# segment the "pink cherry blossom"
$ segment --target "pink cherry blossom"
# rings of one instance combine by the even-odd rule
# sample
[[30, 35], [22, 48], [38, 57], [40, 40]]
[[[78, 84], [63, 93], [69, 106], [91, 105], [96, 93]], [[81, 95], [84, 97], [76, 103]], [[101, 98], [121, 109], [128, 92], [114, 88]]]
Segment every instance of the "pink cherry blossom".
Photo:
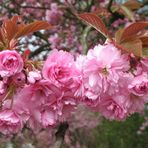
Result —
[[61, 19], [61, 18], [63, 14], [63, 12], [59, 10], [57, 3], [53, 3], [50, 5], [51, 9], [46, 11], [46, 20], [50, 22], [48, 23], [51, 23], [53, 25], [57, 25]]
[[143, 69], [143, 70], [147, 72], [148, 70], [148, 58], [143, 58], [141, 61]]
[[[129, 68], [129, 63], [127, 58], [125, 55], [121, 55], [120, 51], [113, 45], [109, 43], [106, 44], [102, 46], [103, 45], [94, 46], [96, 47], [92, 50], [89, 50], [88, 55], [87, 53], [87, 58], [85, 62], [84, 69], [84, 84], [86, 91], [86, 97], [87, 97], [92, 100], [96, 100], [102, 93], [109, 93], [110, 91], [110, 87], [113, 88], [114, 88], [118, 86], [119, 79], [123, 72], [126, 72]], [[112, 94], [114, 93], [116, 92], [112, 92]], [[116, 91], [116, 89], [113, 90]]]
[[43, 124], [41, 125], [46, 128], [47, 127], [55, 125], [56, 121], [58, 117], [59, 116], [55, 113], [57, 112], [55, 111], [51, 108], [49, 108], [45, 110], [41, 113], [41, 121], [39, 121]]
[[76, 59], [75, 64], [77, 70], [75, 71], [77, 72], [74, 78], [75, 78], [75, 79], [74, 83], [75, 87], [73, 87], [75, 91], [74, 92], [74, 96], [79, 97], [79, 99], [83, 100], [85, 95], [85, 89], [83, 83], [83, 69], [84, 63], [86, 59], [86, 56], [79, 55]]
[[46, 79], [48, 80], [55, 85], [65, 91], [69, 90], [73, 93], [73, 97], [80, 97], [84, 96], [84, 87], [82, 81], [82, 70], [81, 61], [85, 58], [78, 58], [81, 60], [74, 61], [74, 57], [69, 53], [67, 52], [54, 50], [48, 57], [44, 64], [42, 72], [44, 79]]
[[29, 81], [27, 82], [34, 84], [34, 83], [42, 78], [41, 75], [40, 71], [30, 71], [28, 74], [27, 80]]
[[31, 85], [29, 85], [24, 88], [14, 97], [13, 110], [19, 114], [22, 118], [22, 121], [24, 119], [25, 124], [27, 122], [30, 128], [35, 129], [39, 128], [43, 126], [44, 127], [52, 126], [56, 124], [60, 121], [63, 121], [70, 113], [74, 109], [76, 105], [76, 101], [73, 97], [72, 93], [69, 91], [63, 90], [65, 91], [63, 91], [52, 84], [48, 81], [46, 80], [42, 80], [40, 81], [35, 83]]
[[54, 48], [58, 48], [61, 43], [61, 38], [57, 35], [59, 34], [53, 34], [55, 35], [51, 35], [48, 39], [49, 43], [51, 44], [51, 48], [54, 49]]
[[0, 75], [3, 77], [8, 77], [13, 75], [22, 71], [23, 67], [23, 61], [19, 53], [15, 51], [5, 50], [6, 51], [1, 51], [0, 54]]
[[2, 81], [0, 81], [0, 95], [4, 94], [6, 91], [6, 84]]
[[9, 134], [16, 133], [21, 130], [22, 126], [22, 123], [18, 115], [11, 110], [7, 110], [9, 109], [5, 110], [4, 110], [0, 112], [0, 132], [2, 132], [4, 134]]
[[64, 51], [60, 51], [54, 50], [48, 57], [44, 64], [42, 72], [44, 78], [48, 80], [52, 83], [56, 85], [57, 86], [69, 87], [69, 85], [71, 85], [73, 81], [73, 76], [75, 72], [75, 65], [73, 56], [69, 53]]
[[144, 73], [140, 75], [136, 77], [135, 77], [131, 83], [130, 85], [129, 83], [128, 89], [129, 87], [129, 91], [135, 95], [139, 96], [143, 96], [147, 94], [148, 94], [148, 77], [147, 73]]
[[26, 82], [26, 78], [24, 73], [22, 72], [20, 73], [18, 73], [11, 77], [12, 83], [13, 84], [17, 87], [23, 87], [24, 86]]
[[[94, 117], [89, 116], [88, 110], [99, 112], [101, 115], [110, 120], [122, 121], [136, 112], [140, 113], [144, 112], [145, 106], [148, 102], [148, 60], [145, 50], [143, 57], [135, 56], [135, 53], [130, 53], [135, 49], [128, 51], [122, 48], [122, 43], [126, 41], [126, 37], [121, 39], [120, 43], [116, 40], [115, 31], [121, 26], [128, 26], [132, 23], [126, 18], [111, 20], [109, 31], [113, 39], [104, 41], [105, 37], [101, 36], [97, 42], [101, 44], [94, 47], [97, 32], [87, 27], [77, 19], [75, 14], [88, 10], [86, 3], [89, 5], [89, 11], [95, 11], [103, 15], [107, 20], [111, 16], [105, 9], [109, 2], [104, 0], [90, 1], [62, 0], [58, 1], [48, 0], [41, 0], [37, 1], [33, 0], [15, 0], [6, 2], [6, 7], [0, 6], [1, 13], [0, 46], [0, 123], [0, 132], [4, 134], [12, 134], [17, 133], [23, 128], [28, 127], [34, 130], [39, 130], [45, 128], [51, 128], [56, 126], [61, 122], [66, 121], [74, 111], [75, 114], [72, 118], [79, 119], [85, 119], [77, 125], [73, 120], [71, 125], [77, 129], [81, 128], [85, 126], [89, 129], [96, 127], [98, 119], [94, 112]], [[9, 20], [3, 21], [11, 15], [11, 10], [16, 9], [21, 14], [25, 15], [23, 23], [21, 17], [17, 20], [16, 16]], [[136, 33], [143, 43], [143, 38], [148, 33], [144, 30]], [[32, 22], [34, 17], [37, 20], [47, 20], [47, 22], [38, 21], [25, 27], [25, 22]], [[147, 18], [141, 19], [137, 13], [134, 14], [135, 21], [140, 20], [146, 21]], [[68, 147], [86, 147], [78, 143], [78, 139], [76, 144]], [[49, 27], [49, 30], [33, 33], [35, 31]], [[86, 47], [91, 47], [86, 56], [81, 54], [86, 52]], [[76, 111], [77, 107], [83, 110], [82, 114]], [[119, 32], [122, 36], [127, 32]], [[85, 110], [81, 104], [87, 105]], [[46, 53], [50, 54], [45, 60]], [[104, 7], [99, 10], [97, 6]], [[28, 32], [30, 36], [24, 37]], [[119, 4], [113, 1], [113, 5]], [[130, 48], [133, 45], [129, 41]], [[32, 37], [29, 32], [33, 32]], [[28, 146], [23, 144], [23, 147]], [[23, 37], [21, 41], [21, 34]], [[40, 59], [43, 61], [38, 61]]]
[[14, 99], [13, 110], [19, 114], [22, 118], [23, 122], [28, 122], [30, 128], [31, 127], [33, 129], [40, 127], [41, 117], [42, 105], [44, 105], [46, 103], [49, 93], [51, 93], [50, 88], [50, 86], [47, 81], [42, 81], [31, 85], [29, 85], [23, 88], [20, 92], [15, 95]]
[[141, 97], [131, 94], [126, 98], [126, 99], [124, 103], [125, 103], [125, 104], [128, 109], [128, 113], [131, 114], [132, 114], [136, 112], [142, 112], [144, 110], [145, 104], [148, 100], [146, 99], [148, 99], [148, 95], [143, 96]]
[[127, 96], [121, 95], [117, 94], [119, 95], [113, 96], [103, 96], [103, 97], [100, 102], [97, 109], [97, 106], [96, 109], [102, 113], [102, 115], [108, 119], [113, 120], [118, 120], [120, 121], [126, 119], [126, 118], [128, 114], [127, 109], [124, 103], [125, 97]]

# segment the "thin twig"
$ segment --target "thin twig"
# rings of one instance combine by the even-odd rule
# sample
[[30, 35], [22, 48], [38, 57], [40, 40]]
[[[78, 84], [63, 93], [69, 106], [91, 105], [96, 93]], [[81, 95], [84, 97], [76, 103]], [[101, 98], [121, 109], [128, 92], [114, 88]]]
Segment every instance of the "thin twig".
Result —
[[114, 0], [110, 0], [108, 4], [107, 9], [110, 13], [112, 13], [111, 8], [113, 1]]
[[29, 57], [30, 58], [37, 56], [37, 55], [43, 51], [48, 50], [46, 49], [49, 45], [50, 48], [50, 45], [48, 44], [46, 44], [42, 46], [37, 49], [33, 52], [32, 51]]
[[56, 141], [53, 146], [53, 148], [62, 148], [63, 143], [66, 131], [67, 130], [69, 126], [67, 122], [62, 122], [64, 123], [61, 123], [58, 129], [58, 130], [55, 135], [56, 137]]
[[43, 7], [31, 6], [26, 6], [28, 5], [25, 6], [19, 5], [20, 7], [26, 9], [26, 8], [37, 9], [43, 9], [41, 10], [51, 9], [48, 7]]
[[91, 26], [87, 26], [84, 30], [82, 35], [81, 42], [83, 46], [83, 53], [86, 54], [87, 54], [88, 48], [87, 41], [87, 37], [89, 33], [91, 30]]

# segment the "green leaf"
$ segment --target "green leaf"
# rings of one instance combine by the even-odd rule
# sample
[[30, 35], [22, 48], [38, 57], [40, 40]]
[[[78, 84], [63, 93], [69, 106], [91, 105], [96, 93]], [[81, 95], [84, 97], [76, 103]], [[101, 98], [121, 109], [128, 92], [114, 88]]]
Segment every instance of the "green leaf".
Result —
[[127, 41], [120, 44], [125, 48], [125, 49], [128, 53], [132, 53], [137, 56], [140, 57], [142, 57], [142, 41], [140, 39], [134, 38], [133, 39], [127, 40], [125, 40]]
[[135, 21], [134, 15], [132, 11], [128, 8], [125, 6], [121, 5], [121, 9], [123, 10], [125, 14], [130, 20]]
[[147, 57], [148, 59], [148, 47], [146, 47], [142, 49], [142, 53], [143, 57]]

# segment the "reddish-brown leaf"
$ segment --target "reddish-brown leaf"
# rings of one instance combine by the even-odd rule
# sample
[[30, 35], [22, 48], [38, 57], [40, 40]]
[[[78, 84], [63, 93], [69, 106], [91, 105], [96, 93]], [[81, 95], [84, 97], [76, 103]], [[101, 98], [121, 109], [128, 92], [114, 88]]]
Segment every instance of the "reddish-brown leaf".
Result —
[[15, 39], [11, 39], [8, 45], [7, 44], [8, 48], [9, 49], [11, 50], [15, 49], [16, 45], [17, 46], [18, 41]]
[[143, 46], [148, 46], [148, 36], [146, 37], [141, 37], [140, 39], [142, 42]]
[[124, 30], [125, 29], [121, 28], [117, 30], [115, 34], [115, 41], [118, 43], [120, 43], [121, 37]]
[[11, 19], [11, 21], [16, 23], [17, 25], [18, 22], [22, 22], [22, 17], [17, 15], [14, 15]]
[[96, 14], [92, 13], [84, 13], [82, 14], [78, 14], [78, 17], [89, 24], [90, 25], [100, 32], [107, 38], [111, 39], [112, 38], [104, 23], [103, 22]]
[[10, 19], [6, 20], [3, 24], [2, 27], [1, 31], [2, 29], [3, 36], [5, 36], [5, 40], [9, 41], [8, 42], [12, 41], [10, 40], [13, 39], [13, 38], [17, 32], [20, 25], [20, 24], [17, 23], [20, 21], [21, 21], [21, 17], [16, 15], [17, 16], [14, 16]]
[[129, 40], [125, 42], [124, 42], [121, 44], [125, 49], [127, 52], [132, 53], [137, 56], [141, 57], [142, 55], [142, 41], [141, 40], [136, 38], [133, 38]]
[[15, 23], [13, 21], [9, 20], [8, 19], [5, 23], [4, 21], [3, 28], [4, 33], [5, 31], [5, 36], [8, 40], [9, 41], [12, 39], [17, 31], [17, 27]]
[[148, 38], [148, 30], [143, 30], [139, 32], [138, 31], [137, 37], [141, 39], [142, 38], [146, 38], [144, 37]]
[[103, 17], [105, 17], [107, 19], [108, 18], [112, 15], [111, 14], [107, 9], [98, 7], [99, 8], [95, 8], [97, 9], [92, 13]]
[[3, 43], [4, 43], [4, 35], [2, 29], [0, 27], [0, 42]]
[[47, 22], [45, 21], [36, 21], [27, 25], [22, 26], [24, 27], [19, 28], [19, 31], [16, 33], [15, 38], [20, 38], [18, 37], [24, 36], [29, 34], [43, 29], [48, 29], [53, 27]]
[[148, 22], [138, 22], [131, 24], [131, 25], [124, 29], [124, 30], [121, 37], [121, 41], [124, 41], [125, 39], [130, 38], [130, 37], [135, 35], [140, 31], [146, 28], [147, 26], [148, 28]]
[[126, 1], [123, 5], [132, 10], [138, 9], [143, 5], [141, 3], [136, 0], [130, 0]]
[[24, 24], [22, 21], [21, 17], [19, 16], [13, 16], [12, 18], [7, 20], [3, 23], [1, 28], [0, 29], [0, 49], [14, 49], [16, 46], [18, 41], [17, 39], [22, 36], [27, 35], [30, 33], [41, 30], [42, 29], [47, 29], [52, 27], [48, 22], [44, 21], [38, 21], [28, 24]]

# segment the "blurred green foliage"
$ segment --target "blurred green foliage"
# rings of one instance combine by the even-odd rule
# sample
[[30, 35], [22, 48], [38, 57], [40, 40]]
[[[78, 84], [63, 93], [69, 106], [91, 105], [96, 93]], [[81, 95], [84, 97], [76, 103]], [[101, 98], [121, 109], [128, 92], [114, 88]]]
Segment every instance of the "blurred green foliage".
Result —
[[127, 120], [123, 122], [119, 122], [115, 121], [110, 122], [107, 120], [103, 119], [102, 123], [97, 128], [95, 132], [96, 138], [96, 142], [95, 147], [98, 148], [148, 148], [148, 129], [147, 129], [140, 135], [136, 134], [144, 120], [144, 117], [137, 114], [135, 114], [127, 119]]

